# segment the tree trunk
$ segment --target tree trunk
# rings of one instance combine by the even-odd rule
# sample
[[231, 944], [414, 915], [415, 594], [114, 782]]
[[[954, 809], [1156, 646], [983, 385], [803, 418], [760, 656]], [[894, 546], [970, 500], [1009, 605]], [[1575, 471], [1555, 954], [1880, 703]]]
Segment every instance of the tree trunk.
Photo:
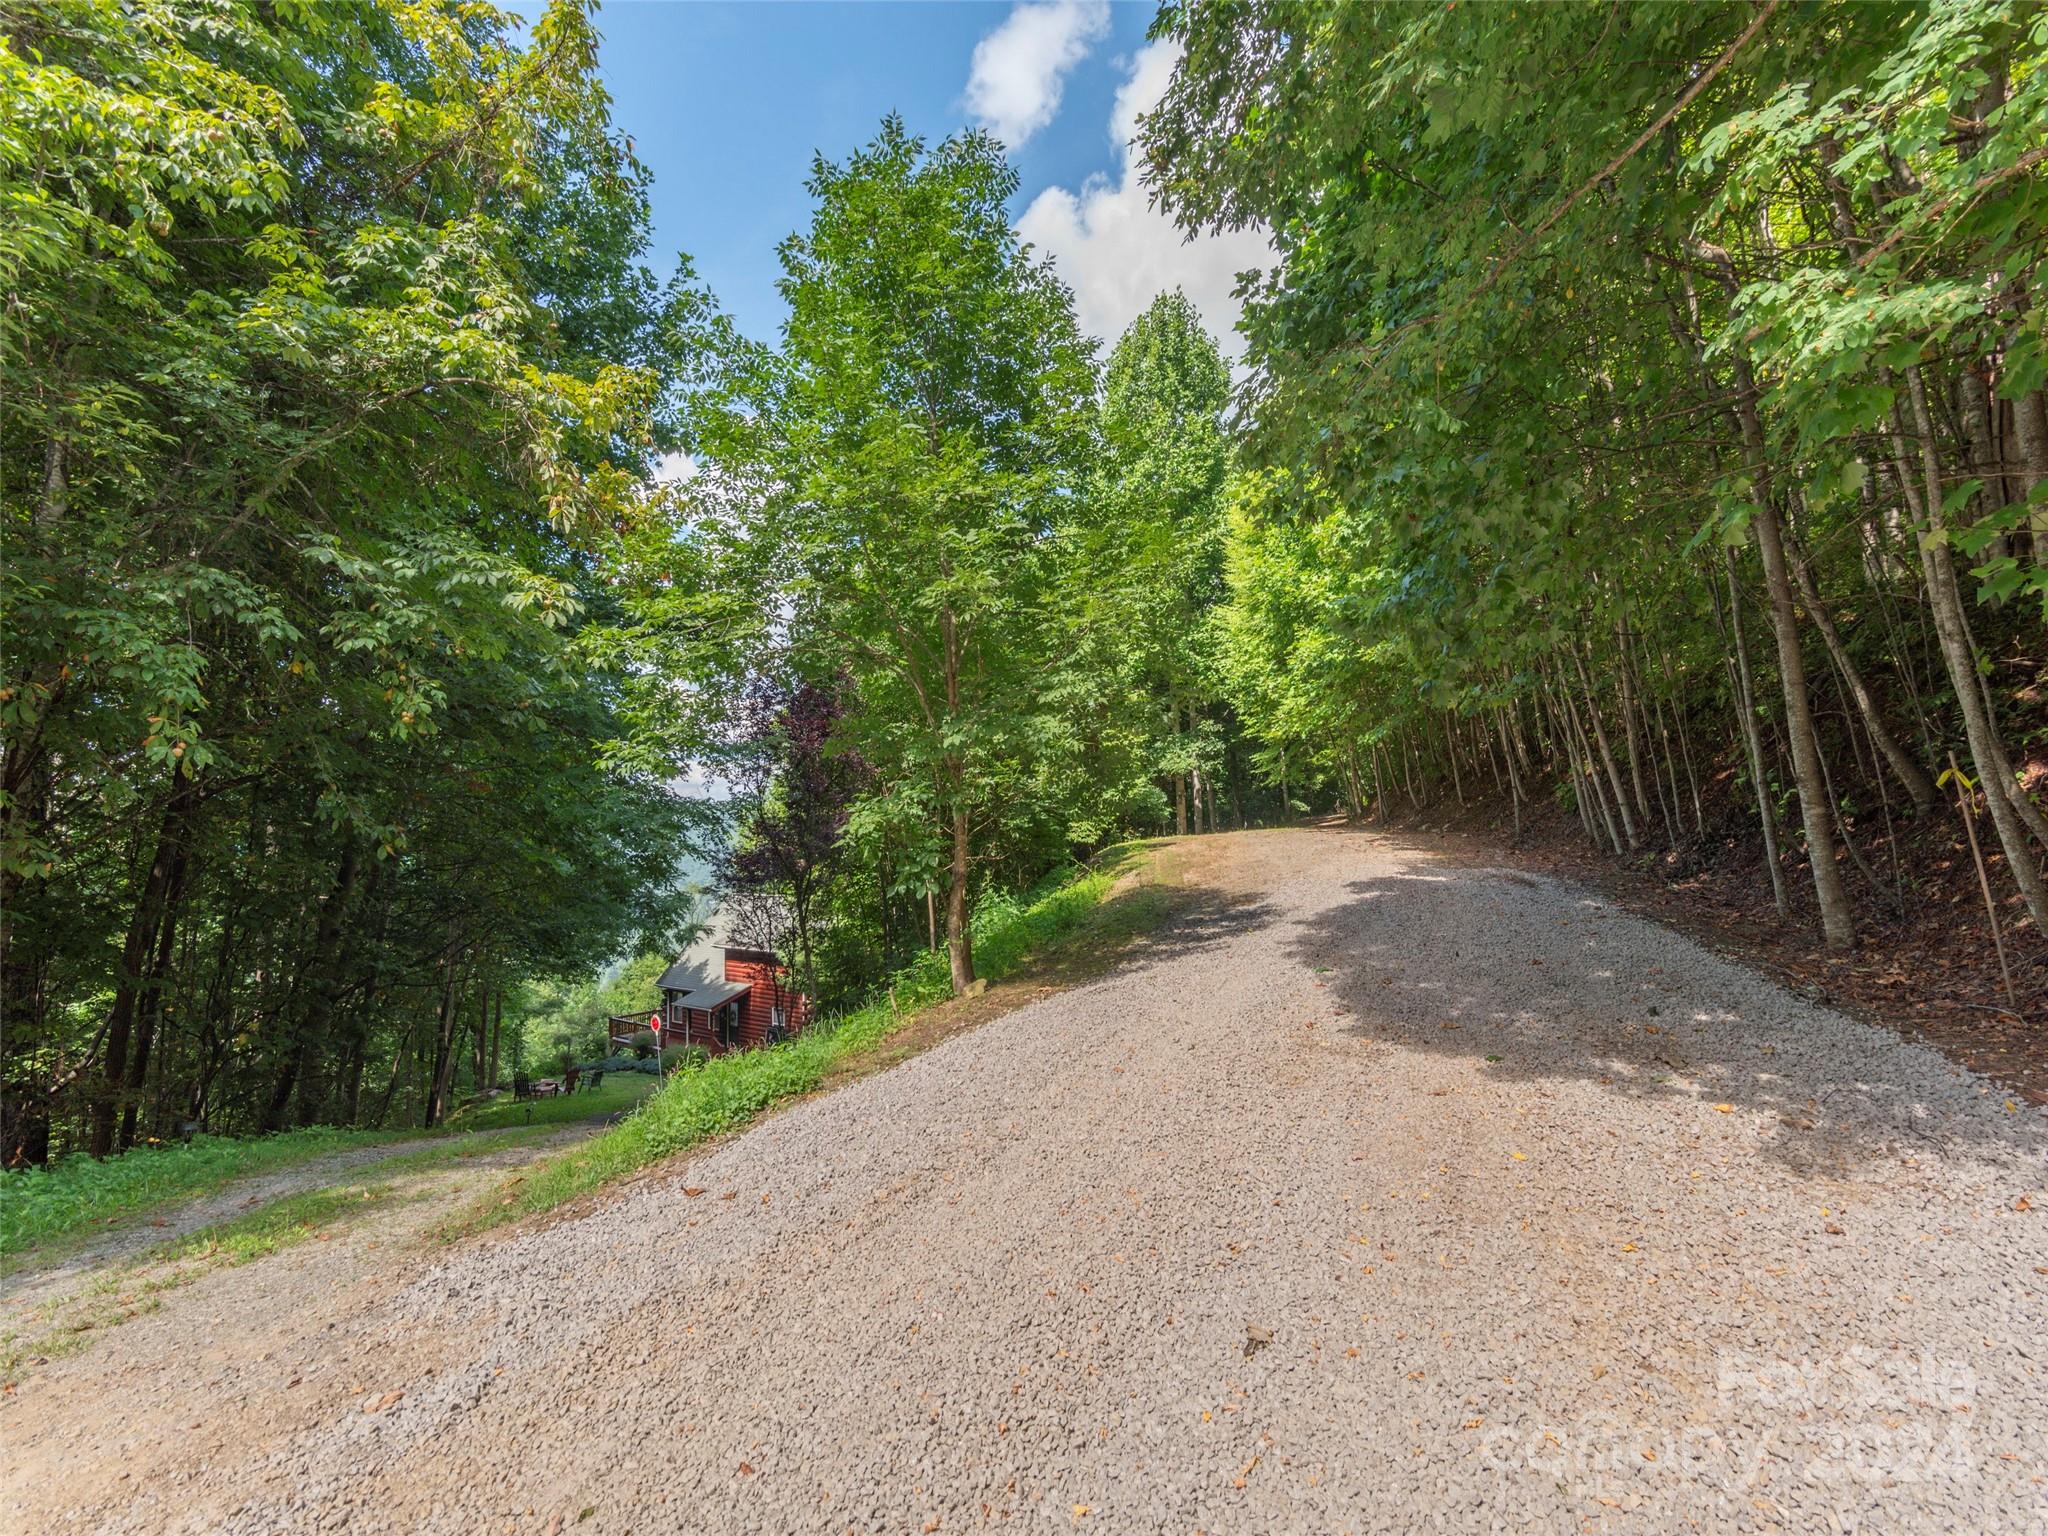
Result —
[[1757, 492], [1754, 526], [1762, 560], [1778, 657], [1787, 731], [1825, 943], [1830, 950], [1844, 951], [1854, 944], [1854, 924], [1834, 849], [1832, 810], [1827, 801], [1776, 500], [1761, 425], [1755, 408], [1756, 384], [1747, 360], [1738, 353], [1733, 359], [1738, 392], [1734, 408], [1742, 430], [1746, 461]]
[[1805, 608], [1820, 632], [1870, 738], [1922, 814], [1934, 808], [1935, 788], [1931, 777], [1895, 739], [1885, 725], [1869, 689], [1843, 643], [1830, 614], [1819, 598], [1814, 579], [1805, 559], [1794, 549], [1793, 569]]
[[190, 868], [190, 848], [179, 845], [164, 900], [159, 941], [137, 1005], [138, 1027], [126, 1080], [118, 1146], [124, 1152], [135, 1142], [142, 1098], [155, 1039], [165, 1011], [164, 991], [171, 966], [179, 919]]
[[488, 1086], [495, 1088], [499, 1080], [500, 1049], [502, 1036], [503, 1010], [503, 987], [498, 987], [492, 993], [493, 1017], [491, 1027], [488, 1067]]
[[190, 779], [174, 771], [172, 786], [162, 819], [151, 864], [136, 899], [124, 944], [110, 1012], [101, 1068], [101, 1087], [91, 1108], [89, 1149], [94, 1157], [105, 1157], [114, 1150], [120, 1108], [126, 1080], [131, 1036], [145, 988], [167, 894], [189, 827], [198, 792]]
[[950, 862], [946, 927], [952, 985], [956, 995], [965, 993], [975, 980], [968, 907], [970, 863], [969, 819], [965, 806], [956, 804], [952, 819], [952, 854]]
[[1578, 647], [1575, 642], [1569, 649], [1580, 680], [1582, 695], [1586, 704], [1586, 714], [1591, 723], [1592, 733], [1613, 792], [1613, 798], [1629, 848], [1634, 849], [1639, 846], [1639, 838], [1615, 759]]
[[[1924, 490], [1919, 514], [1926, 530], [1920, 541], [1923, 568], [1936, 635], [1964, 721], [1969, 748], [2000, 844], [2038, 931], [2048, 932], [2048, 897], [2015, 804], [2016, 790], [1999, 769], [2003, 754], [1981, 692], [1967, 617], [1956, 585], [1942, 506], [1942, 472], [1926, 392], [1918, 368], [1908, 368], [1906, 377], [1916, 431], [1920, 436]], [[1903, 442], [1894, 444], [1903, 470]], [[1910, 482], [1901, 474], [1902, 488]]]
[[445, 1118], [457, 1060], [455, 1037], [459, 1027], [461, 991], [457, 958], [451, 953], [445, 962], [442, 1002], [438, 1011], [436, 1039], [423, 1125], [431, 1128]]

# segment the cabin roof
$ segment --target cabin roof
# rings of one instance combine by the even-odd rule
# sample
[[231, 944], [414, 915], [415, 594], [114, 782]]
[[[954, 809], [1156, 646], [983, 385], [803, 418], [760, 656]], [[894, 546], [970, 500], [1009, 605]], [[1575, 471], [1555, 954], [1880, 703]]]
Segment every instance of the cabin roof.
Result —
[[745, 981], [730, 981], [711, 976], [701, 964], [685, 958], [670, 966], [657, 981], [657, 989], [667, 994], [675, 994], [674, 1001], [687, 1008], [707, 1011], [719, 1007], [748, 992], [751, 984]]

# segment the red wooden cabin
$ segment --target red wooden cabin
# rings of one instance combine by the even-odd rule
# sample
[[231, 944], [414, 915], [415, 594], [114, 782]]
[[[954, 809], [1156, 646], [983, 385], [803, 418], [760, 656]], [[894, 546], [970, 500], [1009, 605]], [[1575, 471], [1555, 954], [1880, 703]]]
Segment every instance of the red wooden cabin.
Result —
[[771, 952], [724, 947], [718, 975], [710, 965], [686, 955], [665, 971], [656, 983], [662, 1002], [646, 1014], [609, 1016], [614, 1046], [624, 1046], [636, 1032], [653, 1029], [661, 1047], [696, 1044], [715, 1054], [771, 1044], [807, 1026], [812, 1012], [809, 1000], [795, 989], [789, 972]]

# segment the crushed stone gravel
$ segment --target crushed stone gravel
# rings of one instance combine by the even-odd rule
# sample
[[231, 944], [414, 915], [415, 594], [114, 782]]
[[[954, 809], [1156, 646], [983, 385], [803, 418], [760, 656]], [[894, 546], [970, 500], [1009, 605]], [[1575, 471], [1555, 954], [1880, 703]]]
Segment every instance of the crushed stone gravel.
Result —
[[133, 1479], [65, 1478], [122, 1450], [17, 1432], [92, 1379], [60, 1368], [9, 1409], [5, 1529], [153, 1533], [1047, 1531], [1075, 1532], [2048, 1531], [2048, 1120], [1922, 1047], [1816, 1007], [1578, 888], [1505, 870], [1459, 867], [1385, 837], [1308, 829], [1232, 835], [1238, 890], [1199, 894], [1108, 978], [1038, 1001], [896, 1067], [800, 1104], [574, 1218], [468, 1245], [327, 1336], [234, 1367], [243, 1421], [149, 1447]]

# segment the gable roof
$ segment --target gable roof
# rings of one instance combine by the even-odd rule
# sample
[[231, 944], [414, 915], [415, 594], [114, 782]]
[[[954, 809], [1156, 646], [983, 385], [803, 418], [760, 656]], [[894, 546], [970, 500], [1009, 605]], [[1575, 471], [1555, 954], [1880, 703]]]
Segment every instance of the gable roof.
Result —
[[703, 964], [687, 955], [668, 968], [657, 981], [657, 988], [664, 993], [678, 994], [673, 1001], [690, 1009], [708, 1011], [724, 1005], [749, 991], [752, 983], [743, 981], [735, 982], [712, 976]]

